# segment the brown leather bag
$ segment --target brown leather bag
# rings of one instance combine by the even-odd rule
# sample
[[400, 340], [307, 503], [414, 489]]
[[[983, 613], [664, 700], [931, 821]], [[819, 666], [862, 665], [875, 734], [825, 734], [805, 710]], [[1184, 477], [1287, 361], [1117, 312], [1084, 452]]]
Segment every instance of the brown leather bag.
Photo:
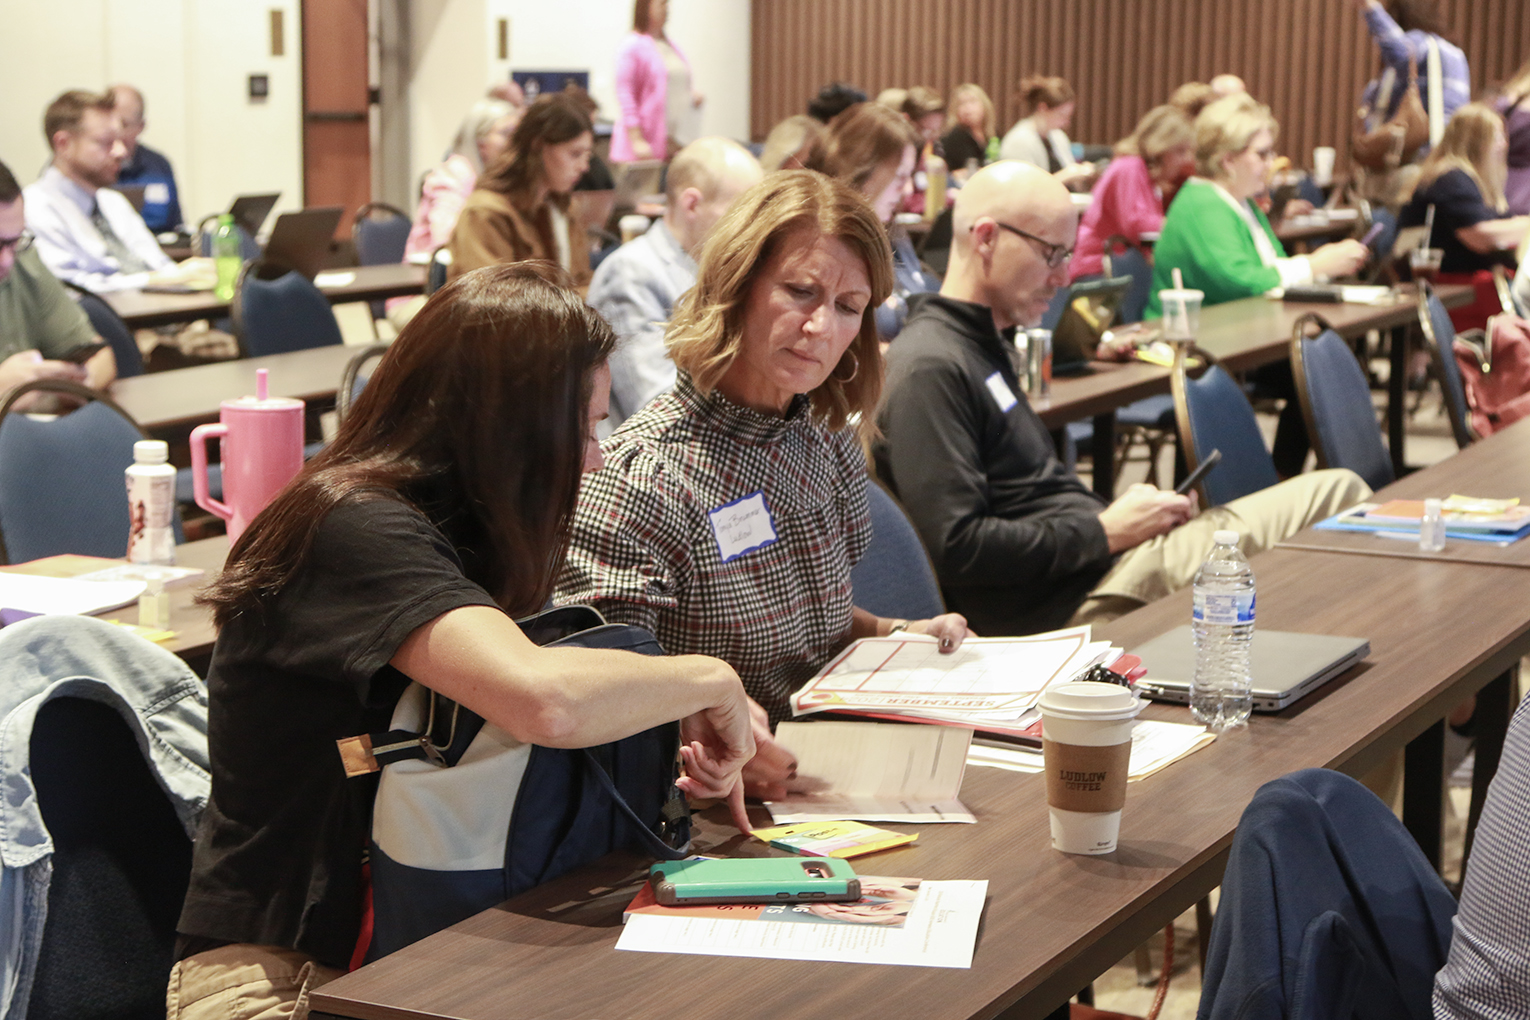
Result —
[[[1388, 171], [1411, 161], [1418, 149], [1428, 141], [1430, 133], [1429, 118], [1420, 96], [1415, 58], [1410, 57], [1407, 83], [1396, 113], [1385, 123], [1368, 130], [1366, 126], [1374, 111], [1370, 106], [1362, 106], [1357, 113], [1352, 140], [1352, 157], [1357, 164], [1373, 171]], [[1377, 95], [1378, 106], [1385, 108], [1385, 98]]]

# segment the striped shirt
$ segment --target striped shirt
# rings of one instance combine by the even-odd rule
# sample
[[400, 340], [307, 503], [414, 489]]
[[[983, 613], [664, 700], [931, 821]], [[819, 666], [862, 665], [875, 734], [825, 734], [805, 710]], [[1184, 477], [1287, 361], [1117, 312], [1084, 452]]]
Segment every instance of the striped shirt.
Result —
[[647, 626], [670, 654], [708, 654], [727, 661], [776, 722], [788, 715], [787, 698], [849, 640], [852, 613], [851, 568], [864, 553], [871, 537], [865, 461], [853, 430], [831, 431], [812, 418], [806, 396], [796, 397], [784, 418], [766, 415], [733, 404], [718, 393], [702, 396], [686, 373], [680, 372], [675, 391], [656, 398], [622, 425], [604, 444], [606, 467], [584, 478], [567, 562], [558, 584], [556, 601], [591, 603], [611, 620]]

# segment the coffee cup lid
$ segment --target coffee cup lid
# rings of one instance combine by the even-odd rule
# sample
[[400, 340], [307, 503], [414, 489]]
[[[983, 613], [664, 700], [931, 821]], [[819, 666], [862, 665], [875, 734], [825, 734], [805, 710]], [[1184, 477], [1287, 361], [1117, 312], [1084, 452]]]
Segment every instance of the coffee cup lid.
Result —
[[1204, 298], [1204, 291], [1197, 289], [1187, 288], [1183, 289], [1167, 288], [1159, 291], [1160, 301], [1169, 300], [1181, 302], [1187, 299], [1201, 302]]
[[1044, 715], [1065, 719], [1111, 721], [1136, 717], [1142, 706], [1142, 701], [1128, 688], [1115, 684], [1092, 681], [1074, 681], [1049, 687], [1040, 698], [1039, 706]]

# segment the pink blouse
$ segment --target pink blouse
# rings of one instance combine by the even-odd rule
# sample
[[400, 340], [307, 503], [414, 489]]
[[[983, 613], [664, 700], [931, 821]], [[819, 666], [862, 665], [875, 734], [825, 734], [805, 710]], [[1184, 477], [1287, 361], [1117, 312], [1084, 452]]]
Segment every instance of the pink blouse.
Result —
[[1135, 241], [1144, 233], [1161, 231], [1164, 219], [1162, 200], [1142, 157], [1133, 155], [1113, 158], [1093, 190], [1093, 202], [1083, 216], [1078, 232], [1075, 253], [1071, 263], [1071, 279], [1102, 273], [1103, 241], [1118, 234]]
[[[613, 130], [610, 153], [612, 161], [629, 162], [635, 160], [628, 132], [629, 126], [639, 126], [656, 159], [667, 158], [666, 100], [668, 85], [668, 70], [653, 38], [645, 33], [633, 32], [626, 37], [618, 54], [616, 73], [617, 115]], [[681, 61], [690, 62], [671, 38], [668, 42]]]

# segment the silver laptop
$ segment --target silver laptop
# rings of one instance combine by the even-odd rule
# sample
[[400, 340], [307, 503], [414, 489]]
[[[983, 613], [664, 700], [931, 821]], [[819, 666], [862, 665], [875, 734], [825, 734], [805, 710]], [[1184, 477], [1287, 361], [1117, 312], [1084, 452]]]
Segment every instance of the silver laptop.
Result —
[[264, 260], [301, 273], [310, 279], [327, 266], [330, 255], [330, 246], [343, 212], [342, 206], [309, 208], [298, 212], [283, 213], [277, 218], [263, 253]]
[[[1278, 712], [1364, 659], [1371, 650], [1367, 639], [1255, 629], [1251, 652], [1253, 710], [1263, 712]], [[1140, 693], [1155, 700], [1189, 703], [1190, 682], [1194, 672], [1195, 654], [1191, 626], [1180, 626], [1131, 651], [1141, 658], [1148, 674], [1135, 685]]]

